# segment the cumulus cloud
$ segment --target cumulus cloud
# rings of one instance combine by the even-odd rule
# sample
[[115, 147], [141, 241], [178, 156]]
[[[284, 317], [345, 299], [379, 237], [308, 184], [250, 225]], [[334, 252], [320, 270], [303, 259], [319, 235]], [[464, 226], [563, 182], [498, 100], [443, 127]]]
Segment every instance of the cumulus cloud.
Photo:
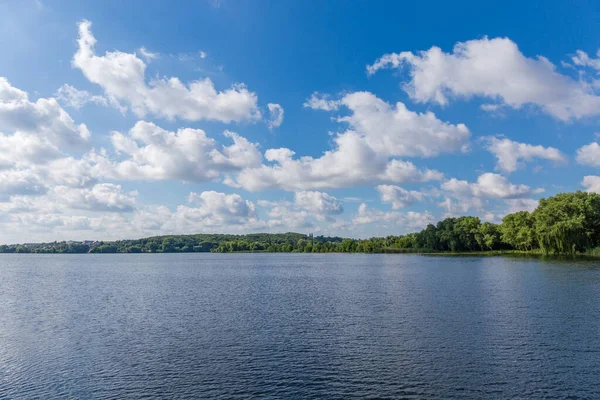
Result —
[[600, 167], [600, 146], [596, 141], [591, 143], [583, 146], [577, 150], [576, 160], [580, 164], [595, 167]]
[[518, 167], [526, 162], [530, 162], [536, 159], [543, 159], [552, 161], [555, 163], [566, 163], [567, 159], [558, 149], [551, 147], [544, 147], [540, 145], [534, 145], [516, 142], [506, 138], [502, 139], [495, 137], [484, 138], [486, 142], [486, 149], [495, 155], [498, 160], [496, 169], [501, 170], [508, 173], [516, 171]]
[[488, 207], [487, 201], [480, 198], [472, 197], [467, 197], [453, 198], [445, 196], [443, 201], [437, 205], [445, 210], [443, 218], [452, 217], [470, 212], [472, 210], [479, 214], [485, 213], [485, 209]]
[[399, 102], [392, 106], [369, 92], [357, 92], [345, 96], [341, 103], [351, 111], [350, 116], [339, 118], [339, 121], [347, 122], [353, 130], [363, 135], [371, 147], [379, 153], [391, 156], [432, 157], [447, 152], [452, 152], [460, 149], [467, 144], [470, 134], [468, 128], [463, 124], [454, 125], [440, 120], [431, 112], [419, 113], [408, 110], [404, 104]]
[[326, 193], [315, 191], [301, 191], [295, 193], [295, 203], [296, 207], [303, 209], [318, 215], [334, 215], [341, 214], [344, 210], [340, 201], [336, 198]]
[[395, 185], [380, 185], [376, 187], [380, 194], [382, 203], [391, 203], [393, 209], [398, 209], [407, 207], [424, 200], [425, 196], [423, 193], [416, 191], [410, 191]]
[[127, 180], [177, 180], [198, 182], [216, 179], [224, 172], [260, 165], [262, 156], [258, 149], [258, 144], [252, 143], [232, 131], [225, 131], [224, 135], [234, 142], [229, 146], [218, 146], [215, 140], [208, 137], [204, 131], [199, 129], [183, 128], [175, 132], [168, 131], [150, 122], [138, 121], [128, 134], [114, 132], [111, 137], [111, 141], [116, 151], [126, 159], [119, 161], [114, 161], [102, 155], [95, 155], [92, 159], [96, 166], [97, 173], [104, 178]]
[[295, 159], [295, 152], [287, 148], [269, 149], [265, 152], [265, 159], [274, 164], [267, 164], [242, 170], [236, 178], [229, 178], [226, 182], [231, 185], [253, 191], [274, 188], [281, 188], [285, 190], [301, 190], [335, 188], [378, 183], [414, 183], [442, 179], [442, 173], [432, 170], [420, 170], [411, 162], [390, 158], [395, 156], [432, 157], [444, 152], [451, 152], [464, 149], [467, 145], [470, 133], [466, 126], [462, 124], [455, 125], [438, 120], [433, 113], [420, 114], [410, 111], [401, 103], [392, 106], [368, 92], [359, 92], [346, 95], [339, 102], [351, 112], [346, 116], [338, 118], [338, 121], [349, 125], [349, 129], [333, 137], [333, 149], [325, 152], [320, 158], [306, 156]]
[[[290, 229], [303, 231], [308, 229], [315, 230], [317, 228], [311, 218], [311, 213], [305, 209], [299, 208], [292, 202], [286, 201], [270, 201], [260, 200], [256, 203], [265, 210], [268, 218], [265, 223], [266, 227], [272, 230], [282, 230], [289, 231]], [[320, 215], [312, 216], [323, 220]], [[327, 218], [329, 223], [332, 219]]]
[[102, 96], [90, 94], [87, 90], [80, 90], [68, 84], [64, 84], [57, 90], [56, 95], [57, 99], [67, 106], [77, 109], [79, 109], [89, 103], [93, 103], [98, 105], [107, 106], [108, 102], [106, 98]]
[[377, 222], [392, 223], [402, 226], [403, 231], [412, 231], [424, 228], [426, 225], [435, 221], [435, 219], [431, 213], [427, 211], [423, 212], [424, 213], [414, 212], [401, 213], [394, 211], [390, 212], [386, 212], [376, 209], [369, 209], [365, 202], [359, 206], [357, 214], [353, 219], [353, 223], [360, 225], [369, 224]]
[[3, 132], [0, 141], [7, 140], [7, 134], [17, 134], [25, 140], [38, 140], [45, 146], [51, 147], [51, 151], [58, 151], [57, 146], [71, 147], [79, 146], [88, 141], [91, 135], [85, 124], [76, 125], [74, 121], [65, 110], [61, 108], [55, 98], [41, 98], [34, 102], [30, 101], [27, 93], [12, 86], [6, 78], [0, 77], [0, 132]]
[[504, 201], [508, 206], [507, 213], [513, 213], [521, 211], [526, 211], [533, 212], [537, 207], [540, 201], [533, 199], [509, 199]]
[[286, 148], [270, 149], [265, 152], [265, 159], [275, 165], [264, 165], [243, 169], [236, 178], [235, 184], [248, 190], [253, 191], [276, 188], [293, 191], [300, 190], [333, 188], [372, 184], [374, 182], [414, 183], [440, 179], [441, 175], [438, 171], [426, 170], [420, 170], [413, 164], [407, 161], [392, 160], [388, 162], [388, 158], [374, 151], [358, 133], [350, 131], [334, 137], [335, 149], [325, 152], [320, 158], [314, 158], [307, 156], [297, 159], [293, 158], [295, 154], [292, 150]]
[[39, 195], [44, 194], [47, 190], [47, 188], [37, 175], [34, 174], [29, 171], [13, 170], [7, 170], [3, 171], [0, 171], [0, 202], [7, 201], [13, 196], [20, 195]]
[[272, 103], [268, 103], [268, 107], [270, 115], [270, 119], [266, 122], [270, 130], [277, 128], [282, 124], [284, 117], [284, 110], [281, 105]]
[[53, 191], [54, 200], [60, 204], [73, 209], [80, 209], [94, 211], [105, 211], [126, 212], [133, 211], [136, 202], [135, 197], [137, 192], [124, 193], [120, 185], [105, 183], [97, 184], [90, 188], [79, 189], [66, 186], [56, 186]]
[[[477, 96], [497, 101], [500, 105], [504, 105], [517, 109], [527, 104], [535, 105], [554, 118], [565, 121], [599, 115], [600, 111], [600, 97], [596, 95], [591, 85], [559, 73], [554, 65], [545, 57], [530, 58], [523, 55], [516, 44], [508, 38], [498, 38], [490, 39], [486, 37], [482, 39], [456, 43], [452, 53], [445, 53], [438, 46], [417, 53], [407, 52], [386, 54], [367, 67], [368, 74], [373, 74], [383, 68], [407, 68], [411, 79], [402, 86], [411, 98], [419, 102], [433, 102], [443, 105], [447, 105], [451, 97], [467, 98]], [[580, 56], [577, 60], [578, 65], [590, 65], [590, 60]]]
[[458, 180], [454, 178], [447, 181], [442, 184], [442, 189], [452, 194], [452, 196], [460, 198], [480, 198], [503, 199], [511, 199], [528, 197], [534, 194], [543, 192], [543, 189], [534, 189], [526, 185], [520, 184], [513, 184], [507, 180], [504, 176], [491, 173], [484, 173], [478, 177], [477, 182], [471, 183], [464, 180]]
[[30, 240], [65, 240], [81, 238], [90, 239], [116, 239], [126, 237], [140, 237], [158, 234], [210, 232], [246, 232], [269, 229], [269, 221], [258, 218], [254, 203], [244, 200], [239, 194], [228, 194], [211, 191], [189, 194], [188, 205], [180, 205], [173, 210], [161, 205], [136, 205], [136, 192], [124, 192], [119, 185], [107, 184], [99, 184], [87, 189], [74, 189], [60, 186], [48, 191], [45, 195], [32, 198], [24, 195], [13, 196], [9, 202], [0, 202], [0, 215], [3, 219], [3, 229], [0, 236], [5, 243], [11, 237], [26, 237]]
[[145, 74], [146, 64], [134, 54], [117, 51], [108, 51], [103, 55], [97, 55], [94, 48], [96, 41], [91, 31], [91, 22], [84, 20], [79, 23], [78, 49], [72, 60], [73, 66], [80, 69], [88, 80], [102, 87], [107, 97], [114, 103], [123, 103], [129, 106], [137, 116], [143, 117], [149, 114], [159, 117], [170, 119], [178, 118], [191, 121], [206, 120], [214, 120], [228, 123], [232, 121], [251, 121], [259, 119], [261, 115], [257, 105], [257, 96], [242, 84], [236, 84], [224, 91], [217, 91], [212, 81], [208, 78], [198, 80], [185, 84], [175, 77], [165, 78], [157, 77], [147, 83]]
[[591, 176], [585, 176], [582, 181], [581, 184], [585, 187], [585, 191], [591, 192], [600, 193], [600, 176], [593, 176], [589, 175]]
[[255, 206], [252, 202], [245, 200], [238, 194], [227, 194], [214, 191], [206, 191], [199, 194], [192, 192], [189, 196], [188, 201], [196, 206], [194, 207], [180, 206], [176, 209], [178, 214], [186, 219], [200, 222], [203, 226], [216, 226], [240, 224], [244, 224], [251, 218], [256, 216]]

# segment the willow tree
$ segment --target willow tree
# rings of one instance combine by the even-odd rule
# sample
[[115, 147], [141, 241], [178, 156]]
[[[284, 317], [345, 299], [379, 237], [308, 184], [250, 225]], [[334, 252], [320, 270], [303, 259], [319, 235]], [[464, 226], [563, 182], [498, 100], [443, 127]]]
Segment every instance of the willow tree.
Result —
[[497, 225], [489, 222], [483, 222], [479, 227], [475, 236], [477, 242], [481, 249], [482, 250], [486, 249], [490, 250], [494, 250], [498, 246], [500, 242], [500, 236]]
[[501, 241], [519, 250], [529, 251], [537, 247], [537, 242], [535, 234], [535, 221], [531, 214], [527, 211], [521, 211], [516, 213], [505, 215], [499, 228], [501, 235]]
[[600, 235], [600, 195], [592, 193], [578, 191], [574, 193], [563, 193], [547, 199], [542, 199], [533, 214], [536, 234], [541, 249], [547, 254], [551, 252], [558, 254], [574, 254], [578, 251], [583, 251], [587, 248], [595, 247], [599, 243]]

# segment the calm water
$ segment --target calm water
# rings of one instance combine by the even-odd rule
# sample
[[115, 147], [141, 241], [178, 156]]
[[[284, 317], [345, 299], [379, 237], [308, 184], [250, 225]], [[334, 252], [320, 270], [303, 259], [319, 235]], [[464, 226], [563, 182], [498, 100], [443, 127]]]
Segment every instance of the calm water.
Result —
[[600, 398], [600, 262], [544, 261], [532, 259], [427, 257], [404, 255], [159, 254], [153, 255], [0, 255], [0, 398], [229, 398]]

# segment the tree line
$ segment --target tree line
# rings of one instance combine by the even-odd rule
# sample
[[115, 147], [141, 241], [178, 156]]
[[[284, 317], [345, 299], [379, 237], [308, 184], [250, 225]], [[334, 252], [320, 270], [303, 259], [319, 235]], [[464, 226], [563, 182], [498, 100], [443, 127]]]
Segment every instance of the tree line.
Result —
[[596, 253], [596, 249], [600, 244], [600, 194], [579, 191], [574, 193], [563, 193], [540, 201], [534, 212], [522, 211], [506, 215], [500, 224], [483, 222], [477, 217], [467, 216], [445, 219], [435, 224], [430, 224], [423, 230], [405, 235], [358, 239], [308, 235], [296, 233], [272, 234], [262, 233], [242, 235], [210, 234], [158, 236], [140, 239], [103, 242], [59, 242], [0, 246], [0, 253], [161, 253], [186, 252], [292, 252], [315, 253], [335, 252], [346, 253], [386, 253], [408, 252], [423, 253], [446, 252], [465, 252], [510, 250], [556, 254]]

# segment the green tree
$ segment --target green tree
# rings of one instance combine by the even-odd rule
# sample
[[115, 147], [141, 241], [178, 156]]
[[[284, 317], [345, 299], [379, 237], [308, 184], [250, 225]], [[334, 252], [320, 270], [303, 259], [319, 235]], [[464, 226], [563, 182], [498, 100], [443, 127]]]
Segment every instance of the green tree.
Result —
[[503, 218], [502, 223], [499, 228], [502, 242], [507, 244], [518, 250], [529, 251], [538, 246], [537, 245], [535, 226], [535, 220], [532, 215], [532, 214], [527, 211], [521, 211], [516, 213], [507, 215]]
[[492, 250], [496, 249], [500, 243], [500, 234], [497, 225], [489, 222], [483, 222], [480, 226], [476, 235], [476, 239], [478, 244], [483, 251], [485, 249]]
[[552, 252], [558, 254], [573, 254], [578, 251], [583, 251], [588, 248], [597, 246], [600, 235], [600, 195], [592, 193], [578, 191], [574, 193], [563, 193], [547, 199], [542, 199], [533, 214], [535, 222], [535, 230], [540, 247], [546, 254]]

